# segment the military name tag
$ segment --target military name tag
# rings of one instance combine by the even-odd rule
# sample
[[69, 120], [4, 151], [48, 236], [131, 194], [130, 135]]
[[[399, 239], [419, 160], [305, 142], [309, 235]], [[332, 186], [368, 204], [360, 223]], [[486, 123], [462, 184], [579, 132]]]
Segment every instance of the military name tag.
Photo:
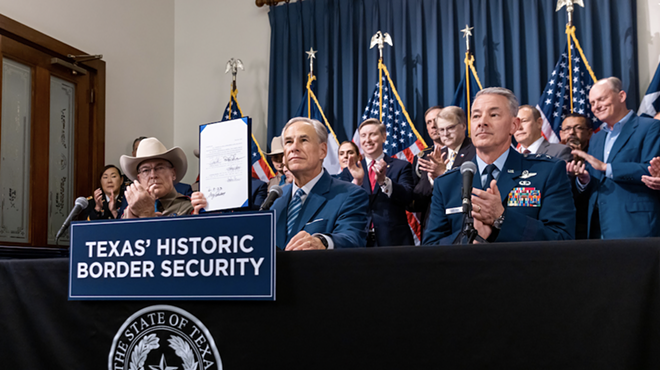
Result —
[[460, 206], [458, 207], [450, 208], [446, 209], [446, 213], [447, 215], [459, 213], [462, 213], [463, 210], [462, 206]]
[[510, 206], [533, 207], [541, 207], [541, 191], [533, 187], [516, 187], [510, 192], [507, 205]]

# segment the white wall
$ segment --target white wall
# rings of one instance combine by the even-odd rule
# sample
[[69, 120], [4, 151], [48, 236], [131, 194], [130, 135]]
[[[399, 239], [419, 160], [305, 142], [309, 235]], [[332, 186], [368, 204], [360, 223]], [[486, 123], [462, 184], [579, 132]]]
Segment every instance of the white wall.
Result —
[[244, 114], [251, 117], [254, 136], [265, 151], [266, 137], [270, 27], [268, 16], [268, 7], [258, 8], [253, 1], [243, 0], [195, 0], [175, 0], [175, 25], [174, 132], [174, 144], [182, 147], [188, 156], [189, 166], [189, 174], [183, 179], [192, 182], [197, 175], [198, 161], [192, 154], [193, 149], [198, 147], [198, 125], [221, 120], [222, 114], [229, 100], [230, 95], [231, 73], [225, 74], [226, 63], [231, 58], [241, 59], [246, 70], [239, 72], [237, 77], [238, 101]]
[[167, 147], [173, 145], [174, 67], [174, 0], [0, 0], [0, 13], [89, 54], [102, 54], [106, 65], [106, 131], [105, 154], [106, 162], [119, 165], [119, 155], [130, 154], [132, 141], [137, 135], [158, 136]]
[[638, 39], [638, 54], [640, 97], [644, 95], [660, 62], [660, 2], [657, 0], [637, 0]]

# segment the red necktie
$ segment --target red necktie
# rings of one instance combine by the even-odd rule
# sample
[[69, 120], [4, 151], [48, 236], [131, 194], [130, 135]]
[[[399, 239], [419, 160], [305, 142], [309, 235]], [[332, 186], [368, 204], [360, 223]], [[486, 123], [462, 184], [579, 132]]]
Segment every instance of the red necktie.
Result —
[[375, 160], [371, 162], [369, 169], [369, 178], [371, 186], [372, 193], [373, 193], [375, 188], [376, 182], [376, 175], [374, 169]]

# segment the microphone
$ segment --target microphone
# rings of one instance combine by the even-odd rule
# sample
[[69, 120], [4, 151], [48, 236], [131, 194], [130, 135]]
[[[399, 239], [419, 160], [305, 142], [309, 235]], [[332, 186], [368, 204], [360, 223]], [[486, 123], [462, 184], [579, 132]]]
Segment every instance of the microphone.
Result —
[[264, 210], [269, 210], [272, 205], [276, 199], [280, 197], [283, 193], [282, 189], [279, 185], [275, 185], [269, 190], [269, 194], [265, 200], [262, 204], [259, 210], [261, 211]]
[[75, 204], [69, 215], [64, 222], [62, 226], [58, 232], [55, 239], [57, 244], [59, 239], [63, 233], [67, 230], [71, 222], [82, 210], [86, 209], [88, 205], [88, 200], [84, 197], [80, 197], [75, 200]]
[[476, 166], [472, 161], [467, 161], [462, 164], [460, 168], [460, 173], [461, 171], [463, 181], [462, 192], [462, 201], [463, 213], [470, 215], [471, 209], [472, 208], [471, 201], [472, 185], [474, 174], [478, 171]]

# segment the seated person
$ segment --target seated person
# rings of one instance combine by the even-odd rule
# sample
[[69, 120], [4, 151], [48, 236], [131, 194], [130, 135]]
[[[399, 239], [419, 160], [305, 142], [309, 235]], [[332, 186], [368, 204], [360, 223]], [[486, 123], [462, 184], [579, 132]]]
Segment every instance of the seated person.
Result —
[[[175, 188], [178, 193], [185, 195], [189, 197], [193, 194], [193, 188], [190, 184], [179, 182], [175, 182]], [[132, 156], [136, 158], [137, 149], [141, 141], [148, 138], [144, 136], [140, 136], [134, 140], [133, 145]], [[125, 185], [128, 186], [132, 183], [125, 176]]]
[[119, 216], [118, 212], [125, 202], [124, 199], [123, 176], [120, 170], [114, 165], [107, 165], [102, 172], [100, 178], [100, 187], [94, 191], [94, 195], [87, 198], [88, 202], [88, 207], [82, 214], [82, 218], [87, 220], [110, 219], [115, 219]]
[[276, 210], [277, 247], [287, 250], [332, 249], [358, 247], [364, 247], [366, 243], [368, 196], [366, 192], [356, 185], [333, 178], [323, 167], [323, 161], [327, 153], [327, 129], [319, 121], [298, 117], [290, 120], [285, 126], [282, 133], [284, 152], [284, 164], [294, 176], [294, 183], [283, 186], [283, 195], [277, 199], [271, 208]]
[[[477, 153], [473, 161], [478, 172], [473, 176], [471, 202], [474, 227], [480, 237], [490, 242], [501, 242], [575, 239], [575, 211], [570, 184], [563, 161], [545, 154], [523, 155], [511, 147], [512, 136], [518, 129], [520, 123], [517, 98], [510, 90], [499, 87], [490, 87], [477, 93], [471, 108], [472, 141]], [[462, 174], [457, 168], [435, 179], [429, 222], [422, 241], [424, 245], [452, 244], [463, 229], [464, 215], [462, 211]]]
[[123, 213], [123, 218], [135, 218], [197, 214], [204, 204], [202, 195], [197, 192], [192, 195], [198, 201], [191, 203], [191, 198], [177, 193], [174, 187], [180, 177], [184, 176], [187, 170], [187, 159], [184, 152], [178, 146], [168, 150], [157, 138], [147, 138], [140, 142], [135, 157], [123, 155], [120, 159], [121, 168], [130, 179], [134, 181], [125, 191], [127, 205]]

